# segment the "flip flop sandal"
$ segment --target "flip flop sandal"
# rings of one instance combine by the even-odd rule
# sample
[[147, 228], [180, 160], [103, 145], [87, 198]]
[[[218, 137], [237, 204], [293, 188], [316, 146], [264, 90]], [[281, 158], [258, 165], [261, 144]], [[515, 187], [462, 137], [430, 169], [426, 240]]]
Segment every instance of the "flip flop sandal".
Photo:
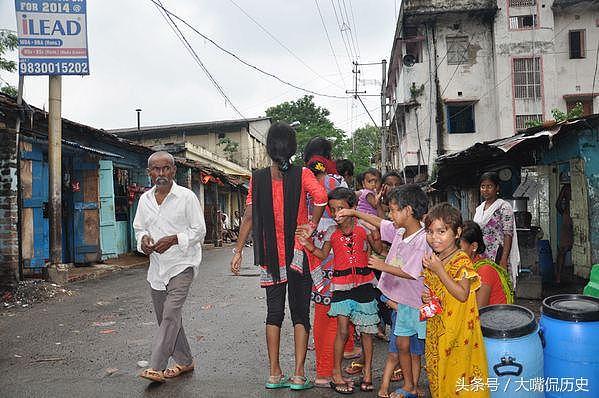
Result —
[[146, 369], [138, 376], [146, 379], [156, 382], [164, 383], [166, 380], [163, 374], [163, 372], [159, 371], [149, 368], [150, 369]]
[[[282, 374], [282, 375], [278, 376], [278, 381], [276, 382], [271, 382], [272, 378], [269, 377], [269, 378], [265, 384], [266, 389], [273, 389], [288, 388], [289, 386], [289, 378], [286, 376]], [[277, 376], [273, 376], [273, 378], [275, 377]]]
[[[304, 376], [300, 376], [296, 375], [291, 378], [289, 383], [289, 388], [292, 390], [297, 390], [295, 391], [310, 389], [314, 387], [314, 385], [308, 378]], [[294, 378], [298, 378], [304, 380], [304, 382], [302, 383], [295, 383], [291, 382]]]
[[403, 378], [403, 373], [401, 369], [396, 369], [393, 373], [390, 381], [393, 382], [398, 382], [402, 380]]
[[372, 382], [361, 381], [360, 384], [360, 390], [364, 392], [370, 392], [374, 391], [374, 387]]
[[336, 392], [340, 394], [346, 395], [353, 394], [354, 392], [354, 388], [346, 383], [341, 383], [337, 384], [332, 381], [330, 383], [330, 387]]
[[347, 360], [360, 358], [362, 354], [362, 350], [358, 350], [358, 352], [352, 354], [348, 354], [344, 353], [343, 356], [343, 358]]
[[364, 364], [358, 362], [352, 361], [350, 365], [344, 369], [346, 373], [350, 375], [354, 375], [359, 373], [362, 372], [364, 365]]
[[194, 363], [191, 364], [186, 366], [184, 365], [175, 364], [172, 368], [167, 368], [164, 372], [164, 377], [167, 378], [173, 378], [179, 376], [184, 373], [188, 372], [193, 371], [195, 367]]
[[[314, 381], [314, 387], [321, 388], [331, 388], [330, 381], [324, 382], [326, 383], [318, 382]], [[344, 378], [345, 383], [349, 386], [353, 387], [355, 381], [349, 378]]]
[[417, 394], [410, 393], [401, 388], [399, 388], [389, 395], [390, 398], [418, 398]]

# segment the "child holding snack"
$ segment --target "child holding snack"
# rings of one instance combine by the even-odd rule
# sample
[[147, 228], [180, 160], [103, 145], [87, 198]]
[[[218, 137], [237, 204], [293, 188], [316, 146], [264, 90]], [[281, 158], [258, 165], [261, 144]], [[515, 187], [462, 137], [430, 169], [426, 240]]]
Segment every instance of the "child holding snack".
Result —
[[[343, 211], [339, 215], [354, 215], [367, 222], [380, 228], [382, 240], [392, 243], [385, 262], [372, 256], [369, 260], [369, 267], [383, 271], [378, 286], [388, 304], [395, 308], [396, 318], [393, 329], [393, 337], [390, 342], [388, 354], [378, 397], [394, 397], [415, 398], [417, 394], [417, 385], [420, 372], [420, 356], [423, 350], [417, 345], [422, 345], [420, 340], [424, 339], [426, 331], [426, 323], [419, 320], [419, 308], [422, 304], [421, 297], [424, 287], [422, 275], [422, 260], [431, 250], [426, 241], [426, 235], [420, 221], [428, 210], [428, 197], [417, 185], [405, 185], [391, 190], [388, 194], [391, 221], [381, 219], [376, 216], [357, 212]], [[399, 361], [404, 377], [404, 385], [389, 396], [388, 392], [389, 384]]]
[[[459, 240], [461, 232], [462, 220], [460, 212], [447, 203], [442, 203], [432, 208], [425, 218], [425, 223], [427, 240], [434, 253], [425, 257], [423, 264], [425, 268], [425, 284], [430, 290], [423, 293], [422, 301], [428, 304], [438, 301], [442, 309], [427, 320], [427, 330], [425, 356], [430, 388], [433, 398], [468, 397], [489, 397], [489, 391], [484, 386], [488, 376], [486, 356], [479, 318], [475, 292], [480, 286], [480, 280], [468, 255], [459, 248]], [[483, 383], [483, 389], [459, 388], [460, 385], [470, 385], [476, 380]]]

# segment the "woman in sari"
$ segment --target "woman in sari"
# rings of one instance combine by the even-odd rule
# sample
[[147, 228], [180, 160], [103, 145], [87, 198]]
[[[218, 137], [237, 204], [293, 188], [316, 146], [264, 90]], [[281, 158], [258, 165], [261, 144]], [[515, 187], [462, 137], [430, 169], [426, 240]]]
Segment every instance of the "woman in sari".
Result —
[[495, 172], [487, 172], [482, 175], [480, 179], [480, 192], [485, 201], [478, 206], [473, 220], [481, 227], [486, 248], [485, 257], [493, 261], [508, 271], [513, 285], [515, 288], [520, 258], [515, 221], [512, 207], [509, 203], [498, 197], [499, 191], [499, 175]]
[[460, 239], [460, 247], [472, 259], [474, 268], [480, 276], [481, 282], [481, 286], [476, 292], [477, 303], [479, 308], [487, 305], [506, 304], [513, 304], [514, 300], [514, 294], [509, 275], [506, 270], [484, 256], [485, 248], [482, 232], [479, 225], [472, 221], [465, 221]]

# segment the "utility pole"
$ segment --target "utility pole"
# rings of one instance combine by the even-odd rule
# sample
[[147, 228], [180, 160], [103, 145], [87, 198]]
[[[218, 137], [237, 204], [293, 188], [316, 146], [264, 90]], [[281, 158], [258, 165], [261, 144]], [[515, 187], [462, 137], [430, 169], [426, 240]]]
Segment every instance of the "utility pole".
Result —
[[51, 75], [49, 78], [49, 111], [48, 134], [49, 186], [50, 193], [49, 204], [50, 247], [50, 260], [51, 266], [55, 271], [62, 263], [62, 205], [61, 190], [62, 186], [61, 151], [62, 132], [61, 117], [61, 75]]
[[353, 95], [354, 99], [359, 99], [359, 94], [366, 94], [366, 91], [357, 91], [358, 85], [358, 74], [360, 74], [359, 65], [355, 60], [352, 64], [354, 67], [352, 68], [352, 72], [354, 75], [354, 88], [352, 91], [346, 90], [346, 94], [350, 94]]
[[386, 138], [387, 134], [386, 123], [386, 71], [387, 61], [382, 59], [382, 69], [381, 92], [381, 130], [380, 128], [381, 136], [381, 171], [384, 175], [387, 171], [387, 151], [386, 144], [387, 140]]

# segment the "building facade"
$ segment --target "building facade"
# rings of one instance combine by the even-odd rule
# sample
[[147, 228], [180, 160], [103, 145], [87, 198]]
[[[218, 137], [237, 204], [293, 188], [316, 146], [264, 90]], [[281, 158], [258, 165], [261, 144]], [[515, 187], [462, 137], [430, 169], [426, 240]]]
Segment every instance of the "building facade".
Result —
[[565, 112], [581, 102], [585, 116], [597, 112], [599, 83], [593, 85], [599, 34], [599, 2], [583, 0], [560, 0], [540, 2], [536, 0], [478, 0], [474, 1], [404, 0], [397, 24], [386, 90], [390, 105], [388, 116], [389, 131], [388, 140], [390, 167], [404, 169], [409, 177], [432, 175], [434, 161], [438, 156], [462, 150], [476, 143], [507, 137], [533, 124], [553, 119], [552, 110], [558, 109]]
[[178, 144], [187, 144], [189, 152], [193, 159], [209, 163], [227, 173], [240, 175], [251, 174], [252, 170], [267, 166], [266, 141], [267, 132], [271, 124], [269, 117], [248, 119], [180, 124], [143, 127], [111, 130], [110, 132], [119, 136], [139, 143], [145, 146], [150, 147]]

